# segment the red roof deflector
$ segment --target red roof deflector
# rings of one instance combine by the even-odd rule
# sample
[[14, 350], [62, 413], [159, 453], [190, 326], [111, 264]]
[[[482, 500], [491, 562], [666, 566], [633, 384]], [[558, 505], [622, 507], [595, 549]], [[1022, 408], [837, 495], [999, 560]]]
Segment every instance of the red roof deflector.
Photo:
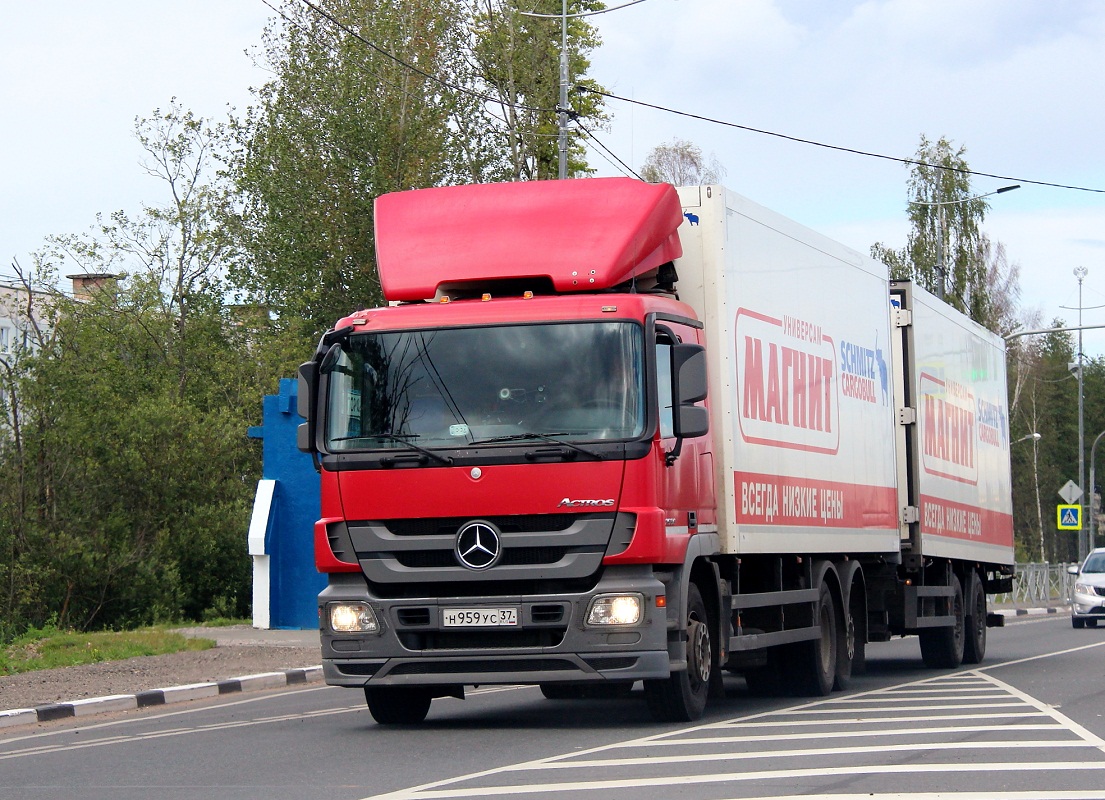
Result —
[[580, 292], [610, 288], [680, 256], [682, 251], [676, 231], [683, 217], [676, 189], [667, 184], [650, 184], [627, 178], [597, 178], [454, 186], [385, 194], [375, 201], [376, 254], [383, 293], [388, 301], [409, 301], [433, 298], [439, 286], [511, 279], [548, 277], [557, 292]]

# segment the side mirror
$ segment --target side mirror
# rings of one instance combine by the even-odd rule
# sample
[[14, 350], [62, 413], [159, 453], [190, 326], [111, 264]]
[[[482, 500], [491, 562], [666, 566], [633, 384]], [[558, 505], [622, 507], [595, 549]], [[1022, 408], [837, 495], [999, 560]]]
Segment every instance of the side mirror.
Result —
[[1078, 565], [1071, 565], [1067, 567], [1068, 574], [1078, 576], [1080, 568]]
[[685, 343], [673, 345], [671, 350], [674, 402], [673, 427], [675, 436], [681, 438], [694, 438], [705, 435], [709, 430], [709, 414], [706, 408], [694, 405], [707, 397], [708, 389], [706, 357], [705, 349], [701, 345]]
[[299, 369], [297, 393], [297, 412], [307, 421], [298, 426], [297, 433], [297, 448], [303, 452], [311, 453], [316, 450], [314, 433], [316, 416], [315, 407], [317, 400], [318, 370], [318, 362], [312, 361], [301, 365]]

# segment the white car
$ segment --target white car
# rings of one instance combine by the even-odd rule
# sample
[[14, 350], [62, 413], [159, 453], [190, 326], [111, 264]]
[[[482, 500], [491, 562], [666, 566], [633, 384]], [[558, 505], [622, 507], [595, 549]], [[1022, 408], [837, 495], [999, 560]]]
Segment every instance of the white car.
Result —
[[1095, 627], [1099, 619], [1105, 621], [1105, 547], [1093, 550], [1087, 557], [1081, 568], [1074, 566], [1067, 568], [1070, 573], [1076, 575], [1076, 579], [1072, 604], [1072, 624], [1074, 628], [1081, 628], [1085, 626]]

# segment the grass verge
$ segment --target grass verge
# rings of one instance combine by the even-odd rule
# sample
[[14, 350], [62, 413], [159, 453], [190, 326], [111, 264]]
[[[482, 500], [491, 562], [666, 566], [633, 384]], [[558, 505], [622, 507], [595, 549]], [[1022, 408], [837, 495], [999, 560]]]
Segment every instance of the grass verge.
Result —
[[0, 648], [0, 675], [8, 675], [36, 670], [128, 659], [134, 657], [209, 649], [215, 645], [214, 640], [189, 638], [171, 631], [153, 628], [132, 631], [83, 633], [48, 628], [32, 630]]

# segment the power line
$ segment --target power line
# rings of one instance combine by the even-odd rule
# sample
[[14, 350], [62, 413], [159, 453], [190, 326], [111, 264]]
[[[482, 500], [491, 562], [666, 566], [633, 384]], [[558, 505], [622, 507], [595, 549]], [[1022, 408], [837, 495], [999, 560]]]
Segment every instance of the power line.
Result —
[[583, 85], [576, 85], [577, 90], [589, 92], [610, 99], [618, 100], [664, 112], [762, 135], [770, 136], [794, 142], [850, 154], [958, 173], [1040, 186], [1095, 193], [1105, 193], [1105, 189], [1092, 188], [995, 174], [925, 162], [914, 159], [893, 156], [836, 145], [753, 127], [683, 111], [624, 97]]
[[529, 12], [517, 12], [524, 16], [539, 18], [554, 19], [574, 18], [601, 15], [629, 7], [641, 3], [645, 2], [645, 0], [630, 0], [630, 1], [617, 6], [607, 8], [595, 11], [574, 13], [565, 15], [563, 14], [541, 14]]
[[[614, 153], [595, 137], [593, 133], [583, 126], [577, 118], [576, 123], [579, 130], [603, 151], [616, 161], [627, 173], [640, 180], [643, 180], [639, 174], [624, 162]], [[608, 157], [606, 160], [613, 165]], [[600, 153], [605, 158], [606, 156]]]

